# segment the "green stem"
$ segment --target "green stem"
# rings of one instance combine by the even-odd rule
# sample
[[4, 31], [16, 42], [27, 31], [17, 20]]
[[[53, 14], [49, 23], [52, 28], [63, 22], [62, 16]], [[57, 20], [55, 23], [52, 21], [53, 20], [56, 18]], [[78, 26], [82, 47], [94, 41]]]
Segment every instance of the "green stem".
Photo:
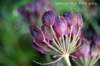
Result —
[[65, 61], [67, 65], [67, 66], [71, 66], [70, 59], [69, 58], [69, 54], [66, 54], [64, 57]]

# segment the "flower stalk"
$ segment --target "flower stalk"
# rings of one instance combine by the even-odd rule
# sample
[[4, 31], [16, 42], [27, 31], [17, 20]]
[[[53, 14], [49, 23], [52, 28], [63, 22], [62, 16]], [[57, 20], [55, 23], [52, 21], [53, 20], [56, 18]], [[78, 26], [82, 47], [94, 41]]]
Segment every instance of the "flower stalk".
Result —
[[66, 54], [64, 57], [65, 63], [66, 61], [67, 66], [71, 66], [71, 63], [69, 58], [69, 54]]

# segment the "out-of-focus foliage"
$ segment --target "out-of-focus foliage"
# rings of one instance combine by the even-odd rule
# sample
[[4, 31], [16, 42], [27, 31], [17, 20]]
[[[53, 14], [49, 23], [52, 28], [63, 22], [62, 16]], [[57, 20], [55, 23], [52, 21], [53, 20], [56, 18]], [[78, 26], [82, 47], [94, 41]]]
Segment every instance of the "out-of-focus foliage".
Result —
[[[28, 29], [28, 26], [17, 12], [16, 9], [21, 6], [30, 2], [34, 2], [31, 0], [0, 0], [0, 66], [40, 66], [38, 65], [37, 65], [31, 60], [36, 59], [41, 59], [41, 60], [41, 62], [46, 60], [43, 60], [42, 59], [46, 58], [44, 57], [46, 56], [41, 55], [32, 48], [31, 36]], [[58, 14], [62, 13], [61, 14], [65, 11], [77, 11], [81, 12], [84, 16], [86, 26], [86, 30], [89, 29], [90, 31], [92, 27], [94, 31], [95, 32], [98, 34], [100, 34], [100, 21], [96, 20], [97, 19], [92, 19], [95, 17], [90, 17], [85, 15], [86, 8], [85, 7], [81, 7], [78, 5], [71, 5], [73, 6], [65, 5], [67, 6], [63, 5], [57, 5], [58, 2], [67, 2], [67, 0], [51, 0], [51, 2], [54, 7], [54, 8]], [[96, 17], [100, 17], [100, 16], [96, 16]], [[99, 20], [100, 20], [100, 18], [98, 18]], [[81, 10], [82, 8], [82, 12]], [[99, 26], [98, 24], [99, 22]], [[91, 27], [89, 27], [90, 25]]]
[[20, 16], [18, 14], [16, 8], [17, 10], [17, 6], [18, 7], [25, 4], [29, 2], [31, 2], [31, 0], [9, 0], [3, 1], [5, 0], [0, 0], [0, 66], [32, 66], [32, 64], [34, 65], [32, 61], [34, 58], [39, 57], [38, 53], [36, 52], [35, 51], [32, 47], [31, 44], [32, 44], [31, 39], [30, 33], [29, 33], [27, 25], [25, 24], [24, 23], [20, 18]]

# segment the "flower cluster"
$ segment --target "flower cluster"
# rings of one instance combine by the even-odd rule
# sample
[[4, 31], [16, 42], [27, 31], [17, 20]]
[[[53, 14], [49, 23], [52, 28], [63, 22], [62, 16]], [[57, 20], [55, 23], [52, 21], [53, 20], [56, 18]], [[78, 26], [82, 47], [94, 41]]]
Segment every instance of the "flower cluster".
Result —
[[[74, 58], [74, 60], [80, 60], [81, 62], [80, 61], [81, 65], [86, 66], [92, 66], [99, 60], [100, 56], [99, 50], [100, 50], [96, 44], [98, 43], [91, 43], [90, 41], [89, 41], [85, 39], [83, 39], [83, 41], [81, 42], [83, 42], [79, 49], [73, 54]], [[95, 42], [96, 41], [97, 42], [97, 40], [92, 40]], [[99, 40], [100, 42], [100, 39]]]
[[[81, 37], [85, 35], [82, 35], [81, 30], [83, 26], [83, 22], [82, 17], [79, 13], [73, 12], [66, 12], [62, 15], [57, 15], [51, 7], [49, 3], [48, 2], [47, 4], [48, 0], [45, 2], [45, 0], [41, 1], [43, 0], [39, 0], [33, 5], [34, 4], [29, 4], [18, 9], [19, 13], [26, 19], [28, 20], [30, 25], [29, 28], [30, 26], [30, 31], [32, 35], [32, 43], [33, 41], [32, 47], [35, 48], [35, 49], [43, 54], [48, 54], [53, 55], [58, 57], [58, 59], [56, 61], [50, 63], [54, 63], [55, 63], [55, 62], [60, 60], [60, 59], [64, 58], [68, 65], [69, 66], [71, 66], [69, 58], [70, 55], [73, 59], [73, 56], [75, 60], [79, 59], [81, 60], [83, 65], [86, 66], [90, 66], [94, 65], [99, 58], [100, 54], [98, 53], [99, 51], [97, 48], [97, 46], [91, 46], [91, 42], [87, 40], [84, 38]], [[37, 22], [36, 19], [39, 18], [40, 18], [42, 23], [40, 26], [37, 26], [35, 23]], [[99, 43], [98, 42], [97, 38], [96, 40], [95, 38], [95, 44]], [[49, 63], [47, 63], [47, 64], [51, 64]]]
[[[67, 54], [69, 54], [75, 51], [78, 46], [80, 42], [80, 38], [82, 25], [83, 23], [82, 24], [82, 19], [80, 15], [77, 13], [67, 13], [67, 12], [63, 15], [65, 16], [60, 16], [54, 15], [56, 14], [52, 11], [48, 11], [44, 13], [42, 18], [42, 22], [43, 22], [41, 26], [41, 27], [34, 26], [30, 26], [32, 27], [30, 28], [33, 39], [33, 47], [34, 47], [39, 51], [43, 53], [53, 52], [52, 50], [53, 50], [58, 53], [63, 54], [69, 53]], [[38, 48], [40, 49], [37, 49]]]
[[71, 53], [75, 52], [80, 45], [81, 41], [80, 43], [81, 29], [83, 25], [81, 16], [77, 13], [73, 13], [69, 12], [64, 13], [64, 16], [58, 16], [52, 11], [47, 11], [43, 14], [42, 19], [42, 25], [39, 27], [35, 26], [31, 26], [31, 28], [30, 28], [33, 39], [33, 47], [37, 49], [39, 51], [44, 54], [49, 53], [51, 54], [65, 57], [66, 55], [70, 56]]

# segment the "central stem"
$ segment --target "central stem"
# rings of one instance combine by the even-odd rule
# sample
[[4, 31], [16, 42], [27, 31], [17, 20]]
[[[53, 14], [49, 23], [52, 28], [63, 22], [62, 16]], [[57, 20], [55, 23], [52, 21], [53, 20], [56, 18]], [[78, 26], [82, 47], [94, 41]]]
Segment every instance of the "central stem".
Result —
[[65, 61], [67, 64], [67, 66], [71, 66], [70, 59], [69, 58], [69, 54], [66, 54], [64, 57]]

